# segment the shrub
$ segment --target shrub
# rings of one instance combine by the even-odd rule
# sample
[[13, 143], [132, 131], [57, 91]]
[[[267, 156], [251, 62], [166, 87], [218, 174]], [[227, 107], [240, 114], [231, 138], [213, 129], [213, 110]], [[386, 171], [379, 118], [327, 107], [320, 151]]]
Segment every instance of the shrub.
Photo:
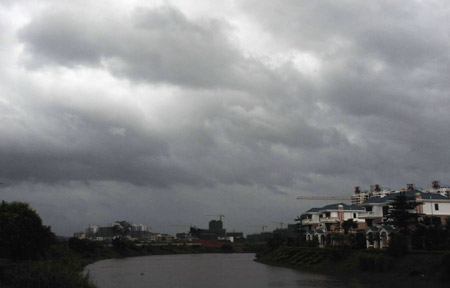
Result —
[[450, 273], [450, 252], [445, 252], [443, 256], [441, 261], [442, 267], [445, 272]]
[[373, 269], [374, 266], [375, 268], [375, 256], [367, 254], [360, 254], [358, 257], [358, 261], [360, 269], [363, 271], [367, 271]]
[[56, 239], [55, 235], [51, 232], [50, 227], [42, 225], [42, 220], [35, 210], [31, 209], [27, 203], [19, 202], [13, 202], [9, 203], [2, 201], [0, 205], [0, 257], [25, 260], [28, 259], [37, 259], [42, 256], [47, 252], [51, 245], [55, 243]]
[[230, 252], [233, 251], [233, 246], [230, 244], [224, 244], [221, 246], [221, 250], [226, 252]]
[[348, 246], [338, 246], [336, 247], [331, 247], [329, 250], [329, 256], [331, 260], [336, 262], [347, 258], [351, 251]]
[[409, 237], [406, 235], [402, 233], [396, 233], [398, 234], [394, 234], [389, 242], [388, 252], [390, 256], [397, 257], [402, 257], [408, 253], [409, 247]]
[[374, 267], [380, 272], [388, 271], [389, 270], [393, 268], [393, 258], [382, 254], [376, 256], [375, 259]]
[[6, 271], [4, 276], [5, 282], [0, 284], [13, 288], [32, 288], [36, 287], [57, 288], [61, 287], [70, 288], [92, 288], [96, 287], [89, 278], [89, 275], [84, 275], [79, 270], [75, 269], [69, 265], [62, 265], [54, 260], [49, 262], [27, 263], [13, 267], [11, 267]]

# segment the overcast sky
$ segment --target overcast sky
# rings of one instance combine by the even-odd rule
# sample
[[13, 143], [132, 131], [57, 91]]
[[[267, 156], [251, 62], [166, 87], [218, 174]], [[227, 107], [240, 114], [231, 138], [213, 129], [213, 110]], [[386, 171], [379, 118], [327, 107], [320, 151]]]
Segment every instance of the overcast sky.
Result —
[[296, 200], [299, 195], [350, 196], [355, 185], [367, 190], [372, 183], [399, 190], [408, 183], [427, 188], [433, 179], [450, 184], [450, 5], [448, 1], [317, 1], [236, 0], [232, 1], [124, 1], [0, 0], [0, 183], [0, 199], [28, 201], [57, 234], [68, 235], [92, 225], [102, 225], [123, 219], [153, 227], [151, 231], [172, 233], [188, 229], [169, 225], [195, 225], [206, 228], [212, 214], [225, 214], [225, 228], [248, 233], [261, 231], [257, 225], [277, 226], [273, 222], [289, 222], [307, 209], [328, 203]]

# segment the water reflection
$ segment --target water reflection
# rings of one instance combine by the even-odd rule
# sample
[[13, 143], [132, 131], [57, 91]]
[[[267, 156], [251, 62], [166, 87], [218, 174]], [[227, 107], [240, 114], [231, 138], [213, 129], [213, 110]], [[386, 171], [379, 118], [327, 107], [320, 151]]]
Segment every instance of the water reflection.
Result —
[[145, 287], [160, 288], [172, 288], [208, 287], [225, 288], [256, 287], [260, 288], [269, 287], [349, 287], [343, 282], [321, 275], [306, 273], [284, 268], [270, 266], [253, 262], [254, 254], [202, 254], [198, 255], [180, 255], [152, 256], [100, 261], [86, 267], [94, 281], [101, 288], [141, 288]]

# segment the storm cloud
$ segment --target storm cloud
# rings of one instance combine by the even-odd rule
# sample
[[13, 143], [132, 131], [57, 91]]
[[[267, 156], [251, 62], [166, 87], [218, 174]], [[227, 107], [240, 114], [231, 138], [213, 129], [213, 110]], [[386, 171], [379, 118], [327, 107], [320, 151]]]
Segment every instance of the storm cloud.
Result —
[[138, 2], [118, 2], [113, 5], [105, 1], [73, 3], [69, 1], [41, 1], [37, 3], [0, 1], [0, 178], [3, 199], [28, 201], [58, 233], [68, 235], [90, 224], [104, 224], [123, 218], [152, 226], [154, 231], [171, 231], [168, 225], [183, 222], [206, 227], [206, 214], [224, 213], [227, 228], [254, 231], [250, 226], [292, 219], [316, 203], [295, 201], [297, 195], [349, 195], [355, 185], [366, 187], [376, 183], [398, 189], [411, 182], [427, 188], [433, 180], [449, 181], [450, 92], [450, 6], [444, 1], [423, 2], [413, 1], [407, 5], [385, 1], [371, 3], [323, 1], [319, 3], [256, 1], [223, 2], [215, 9], [206, 1]]

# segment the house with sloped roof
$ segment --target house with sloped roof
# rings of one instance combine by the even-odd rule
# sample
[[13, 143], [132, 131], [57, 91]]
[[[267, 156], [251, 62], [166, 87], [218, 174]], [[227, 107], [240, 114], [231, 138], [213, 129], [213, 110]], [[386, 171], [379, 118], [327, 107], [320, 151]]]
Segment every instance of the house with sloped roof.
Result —
[[342, 222], [352, 219], [356, 224], [358, 229], [365, 229], [365, 222], [359, 218], [359, 214], [366, 212], [363, 207], [355, 205], [350, 205], [343, 203], [335, 203], [318, 208], [318, 207], [310, 209], [301, 215], [303, 229], [306, 231], [305, 236], [305, 240], [312, 240], [312, 237], [317, 237], [321, 246], [325, 244], [326, 235], [332, 233], [344, 233], [342, 226]]
[[[413, 210], [409, 212], [414, 213], [421, 215], [421, 219], [426, 221], [429, 218], [435, 218], [443, 224], [445, 224], [447, 217], [450, 217], [450, 199], [440, 194], [423, 192], [415, 189], [404, 192], [406, 197], [415, 199], [416, 202], [421, 203]], [[368, 200], [361, 204], [360, 205], [365, 208], [366, 212], [359, 215], [361, 219], [363, 219], [368, 227], [382, 224], [384, 219], [388, 213], [392, 206], [392, 204], [400, 193], [392, 193], [384, 197], [375, 197]]]

